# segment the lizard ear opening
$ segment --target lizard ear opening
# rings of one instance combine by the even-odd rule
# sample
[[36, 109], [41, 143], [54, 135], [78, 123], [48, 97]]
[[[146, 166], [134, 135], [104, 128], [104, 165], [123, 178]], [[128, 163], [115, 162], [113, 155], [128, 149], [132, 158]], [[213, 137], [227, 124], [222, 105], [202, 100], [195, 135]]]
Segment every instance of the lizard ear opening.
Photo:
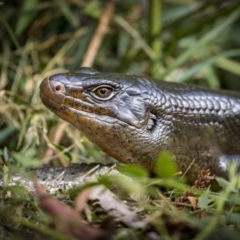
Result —
[[81, 68], [75, 71], [75, 73], [88, 74], [93, 75], [97, 73], [99, 73], [99, 72], [91, 68], [85, 67], [81, 67]]
[[148, 121], [147, 126], [148, 130], [153, 130], [153, 129], [156, 124], [156, 120], [157, 118], [155, 114], [151, 113], [150, 112]]

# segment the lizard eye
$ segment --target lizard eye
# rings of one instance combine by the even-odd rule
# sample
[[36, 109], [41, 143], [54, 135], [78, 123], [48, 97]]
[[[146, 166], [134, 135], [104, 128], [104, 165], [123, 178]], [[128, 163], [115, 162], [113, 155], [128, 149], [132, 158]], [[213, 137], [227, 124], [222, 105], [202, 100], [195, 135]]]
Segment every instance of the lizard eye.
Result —
[[107, 100], [111, 99], [114, 95], [114, 89], [110, 86], [106, 85], [103, 85], [99, 86], [93, 89], [90, 94], [95, 98], [99, 100]]

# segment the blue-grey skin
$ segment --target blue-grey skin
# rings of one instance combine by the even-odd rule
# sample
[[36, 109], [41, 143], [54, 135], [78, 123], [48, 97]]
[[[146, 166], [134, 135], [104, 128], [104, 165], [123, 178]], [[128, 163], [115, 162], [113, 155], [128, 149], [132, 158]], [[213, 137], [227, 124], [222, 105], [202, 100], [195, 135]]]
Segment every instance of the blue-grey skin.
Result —
[[40, 96], [44, 104], [61, 118], [72, 124], [109, 155], [122, 162], [137, 164], [152, 171], [156, 160], [162, 150], [169, 150], [175, 157], [176, 162], [183, 173], [187, 170], [187, 175], [194, 178], [201, 170], [210, 169], [211, 173], [226, 177], [226, 164], [233, 160], [240, 161], [240, 93], [206, 89], [182, 84], [166, 82], [141, 76], [110, 73], [100, 73], [88, 68], [81, 68], [78, 72], [53, 75], [43, 81], [40, 87]]

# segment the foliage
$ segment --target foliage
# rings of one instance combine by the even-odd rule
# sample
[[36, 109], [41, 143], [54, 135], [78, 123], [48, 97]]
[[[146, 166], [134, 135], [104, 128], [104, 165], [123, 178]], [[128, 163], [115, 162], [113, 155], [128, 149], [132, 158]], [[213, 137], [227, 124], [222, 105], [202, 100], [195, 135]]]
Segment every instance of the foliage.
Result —
[[[0, 58], [1, 66], [1, 78], [0, 87], [1, 91], [0, 124], [0, 148], [8, 147], [10, 152], [14, 151], [22, 152], [30, 148], [36, 159], [43, 157], [47, 146], [54, 148], [59, 155], [51, 157], [57, 159], [61, 153], [66, 162], [73, 161], [103, 161], [106, 157], [100, 153], [93, 145], [71, 127], [66, 128], [59, 144], [55, 145], [52, 144], [59, 119], [47, 110], [42, 104], [38, 95], [38, 86], [43, 79], [51, 74], [77, 69], [81, 64], [88, 45], [94, 34], [99, 17], [104, 10], [106, 3], [99, 1], [74, 1], [70, 0], [60, 1], [26, 1], [7, 1], [2, 5], [0, 10], [2, 25], [1, 31], [2, 41]], [[238, 29], [240, 1], [230, 1], [217, 0], [213, 1], [180, 1], [164, 1], [160, 5], [160, 1], [118, 1], [110, 25], [95, 60], [93, 67], [101, 71], [121, 72], [152, 76], [158, 78], [164, 78], [170, 81], [190, 82], [211, 87], [222, 87], [236, 89], [240, 89], [239, 74], [239, 61], [240, 50], [239, 45], [240, 33]], [[70, 146], [65, 152], [63, 146]], [[71, 148], [71, 156], [66, 154]]]

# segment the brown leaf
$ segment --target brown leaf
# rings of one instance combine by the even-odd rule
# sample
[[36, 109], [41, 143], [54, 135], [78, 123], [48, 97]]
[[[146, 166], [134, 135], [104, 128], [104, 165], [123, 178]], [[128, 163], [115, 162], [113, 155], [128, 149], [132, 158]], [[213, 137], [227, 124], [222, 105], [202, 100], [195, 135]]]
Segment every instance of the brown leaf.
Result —
[[[39, 205], [41, 209], [49, 214], [52, 218], [52, 222], [51, 226], [63, 233], [69, 236], [77, 239], [86, 240], [109, 240], [112, 234], [113, 228], [110, 229], [111, 224], [109, 223], [108, 232], [101, 228], [97, 229], [90, 225], [84, 223], [83, 221], [77, 213], [77, 212], [68, 206], [61, 203], [55, 198], [48, 195], [41, 186], [38, 181], [34, 181], [34, 186], [36, 190], [36, 194], [39, 199]], [[87, 196], [86, 191], [84, 197], [78, 196], [82, 205], [84, 200], [86, 203]]]
[[84, 189], [80, 194], [79, 193], [75, 200], [75, 208], [76, 212], [78, 212], [82, 211], [85, 205], [89, 198], [89, 194], [90, 196], [92, 189], [90, 188], [86, 188], [88, 189]]
[[193, 208], [194, 209], [196, 209], [198, 201], [199, 200], [195, 197], [193, 196], [189, 196], [187, 197]]

